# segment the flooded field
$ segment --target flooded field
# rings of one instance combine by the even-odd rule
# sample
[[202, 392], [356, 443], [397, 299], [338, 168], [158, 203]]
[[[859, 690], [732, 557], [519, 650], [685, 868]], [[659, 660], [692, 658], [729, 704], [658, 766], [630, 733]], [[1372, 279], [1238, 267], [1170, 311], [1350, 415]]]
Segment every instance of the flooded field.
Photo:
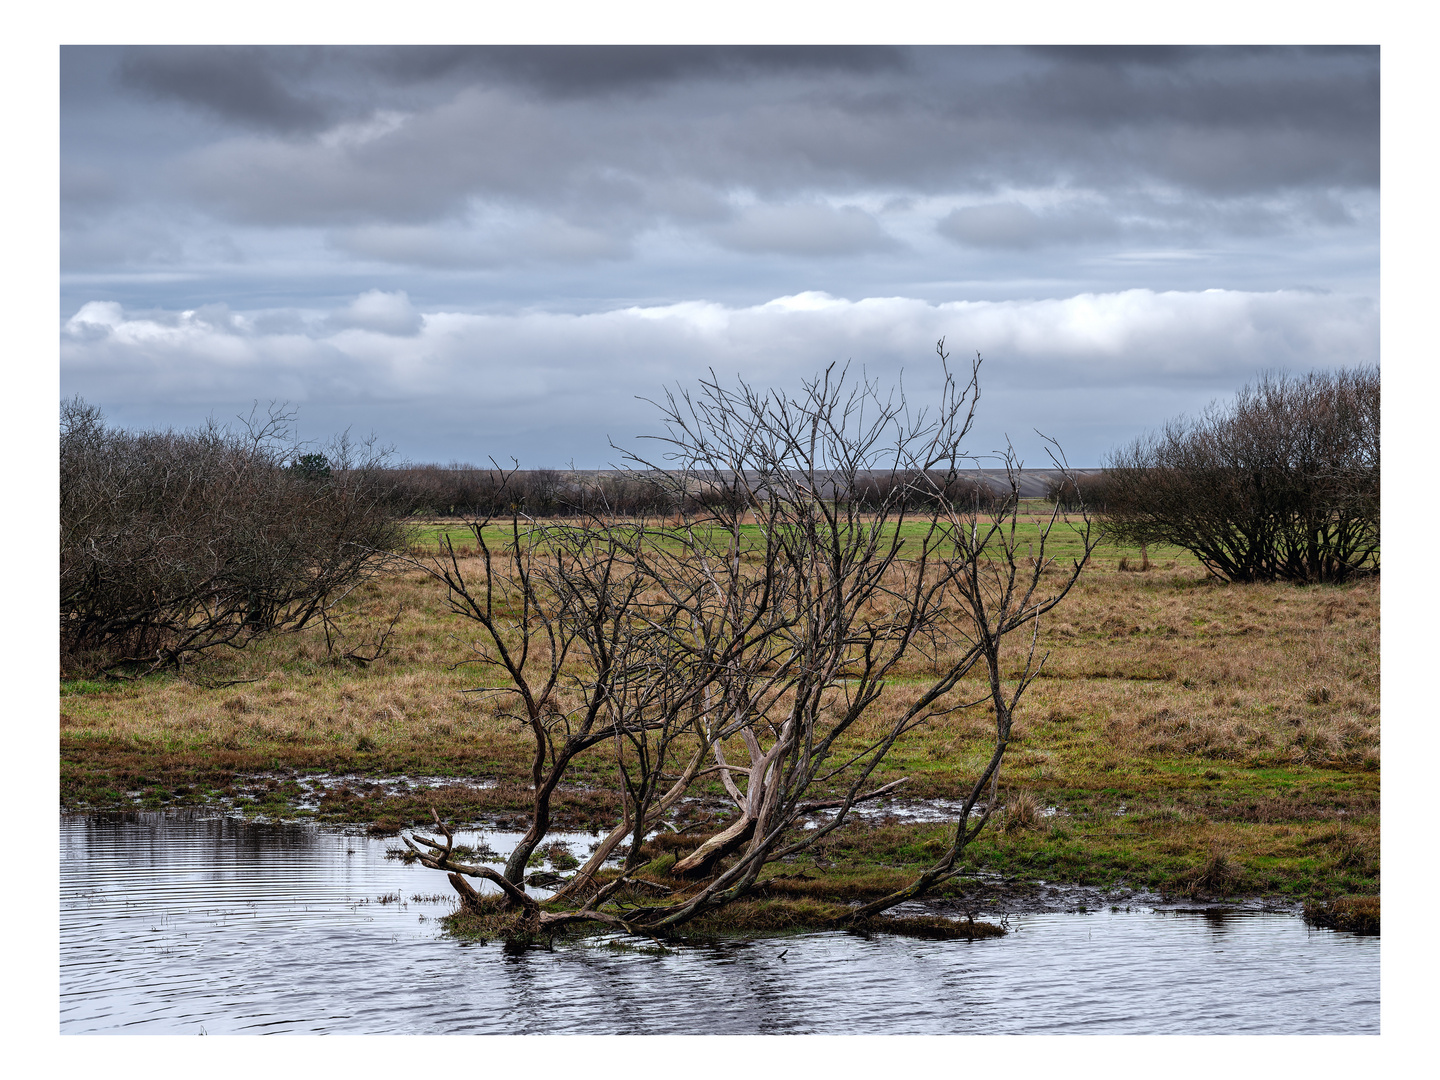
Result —
[[[556, 942], [553, 951], [507, 952], [500, 944], [464, 944], [444, 936], [437, 919], [454, 908], [445, 875], [385, 857], [398, 843], [301, 824], [259, 825], [207, 813], [177, 812], [63, 816], [60, 825], [61, 951], [59, 1019], [62, 1034], [465, 1033], [719, 1034], [886, 1033], [1374, 1033], [1379, 1031], [1379, 940], [1309, 928], [1295, 915], [1132, 910], [1009, 915], [1011, 934], [994, 940], [942, 942], [831, 932], [660, 947], [608, 935]], [[503, 851], [515, 839], [506, 833], [467, 833], [459, 841]], [[571, 837], [582, 851], [591, 837]]]

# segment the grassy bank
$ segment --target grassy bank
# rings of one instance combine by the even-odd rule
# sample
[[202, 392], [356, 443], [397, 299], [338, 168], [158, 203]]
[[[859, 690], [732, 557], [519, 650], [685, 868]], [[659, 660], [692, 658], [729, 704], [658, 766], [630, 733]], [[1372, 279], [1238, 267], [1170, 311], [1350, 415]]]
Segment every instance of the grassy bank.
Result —
[[[1138, 551], [1103, 549], [1070, 598], [1044, 624], [1040, 643], [1050, 660], [1024, 701], [1001, 783], [1008, 806], [970, 851], [974, 866], [1019, 878], [1138, 888], [1197, 896], [1278, 895], [1316, 900], [1379, 892], [1379, 585], [1373, 580], [1342, 588], [1214, 583], [1183, 552], [1151, 550], [1144, 574]], [[159, 676], [132, 683], [78, 681], [61, 684], [61, 805], [69, 808], [223, 804], [259, 814], [364, 824], [382, 832], [428, 820], [431, 806], [453, 820], [516, 827], [528, 807], [529, 741], [499, 695], [461, 693], [500, 681], [470, 661], [466, 625], [447, 613], [444, 595], [414, 572], [370, 582], [346, 601], [347, 640], [331, 650], [318, 631], [272, 640], [214, 661], [187, 677]], [[771, 869], [773, 893], [825, 904], [882, 893], [904, 882], [944, 848], [946, 827], [880, 816], [848, 826], [802, 857]], [[892, 810], [917, 801], [955, 798], [984, 750], [986, 715], [973, 710], [921, 728], [895, 749], [876, 783], [909, 776]], [[557, 829], [607, 828], [616, 818], [615, 778], [603, 751], [581, 759], [555, 804]], [[657, 857], [685, 851], [723, 823], [728, 803], [716, 781], [652, 843]], [[926, 673], [918, 655], [887, 688], [888, 709], [897, 709]], [[367, 664], [368, 649], [398, 612], [386, 653]]]

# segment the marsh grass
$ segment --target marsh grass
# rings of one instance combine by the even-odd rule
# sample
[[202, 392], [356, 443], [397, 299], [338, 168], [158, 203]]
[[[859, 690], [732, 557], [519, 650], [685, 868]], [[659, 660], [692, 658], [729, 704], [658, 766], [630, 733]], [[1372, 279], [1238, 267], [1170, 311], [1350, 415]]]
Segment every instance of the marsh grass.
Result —
[[1331, 901], [1306, 903], [1304, 911], [1306, 921], [1316, 926], [1362, 934], [1380, 934], [1380, 897], [1376, 895], [1338, 897]]
[[[1348, 586], [1222, 585], [1171, 552], [1151, 549], [1148, 573], [1119, 572], [1105, 551], [1042, 628], [1040, 648], [1050, 656], [1019, 714], [1000, 784], [1011, 811], [983, 834], [970, 856], [977, 868], [1084, 883], [1124, 882], [1177, 890], [1219, 850], [1251, 890], [1325, 896], [1378, 891], [1379, 771], [1379, 584], [1372, 578]], [[447, 613], [444, 596], [413, 572], [367, 582], [347, 599], [341, 624], [350, 643], [371, 640], [400, 612], [385, 654], [366, 665], [347, 659], [316, 630], [259, 641], [243, 652], [210, 661], [193, 681], [161, 675], [130, 683], [75, 681], [60, 686], [61, 802], [69, 806], [184, 805], [247, 798], [246, 812], [293, 815], [309, 772], [349, 775], [354, 781], [316, 792], [320, 820], [376, 823], [388, 828], [428, 822], [431, 805], [452, 820], [518, 826], [528, 808], [529, 741], [504, 694], [462, 692], [500, 682], [473, 659], [463, 624]], [[874, 782], [908, 776], [906, 800], [952, 799], [984, 753], [991, 715], [975, 708], [937, 717], [898, 745]], [[850, 825], [786, 871], [841, 881], [851, 860], [864, 875], [903, 877], [944, 849], [947, 827], [881, 820]], [[604, 747], [581, 756], [557, 798], [555, 828], [608, 827], [618, 814], [616, 778]], [[670, 830], [646, 840], [647, 856], [684, 854], [726, 815], [727, 802], [718, 781], [700, 787]], [[871, 718], [853, 733], [854, 745], [882, 730], [944, 658], [917, 651], [896, 674]], [[454, 785], [387, 787], [375, 782], [386, 774], [454, 778]], [[1027, 802], [1057, 810], [1039, 826], [1028, 824]], [[965, 680], [956, 698], [981, 697], [979, 681]]]
[[[619, 951], [644, 953], [663, 949], [666, 942], [691, 943], [758, 934], [801, 933], [841, 928], [861, 935], [888, 934], [935, 940], [974, 940], [1002, 936], [1006, 930], [989, 922], [929, 916], [876, 918], [858, 922], [845, 922], [850, 910], [845, 904], [808, 898], [781, 898], [763, 896], [740, 900], [718, 911], [701, 916], [647, 946], [630, 940], [606, 945]], [[561, 930], [538, 935], [526, 929], [522, 915], [502, 907], [495, 898], [487, 895], [442, 917], [441, 923], [452, 936], [480, 942], [503, 941], [511, 948], [550, 946], [558, 937], [573, 938], [590, 937], [608, 931], [597, 924], [572, 924]]]
[[1007, 833], [1039, 829], [1045, 826], [1044, 808], [1031, 791], [1020, 791], [1010, 796], [1005, 805], [1001, 828]]
[[1246, 885], [1244, 868], [1231, 859], [1228, 853], [1214, 849], [1203, 864], [1178, 876], [1175, 883], [1190, 897], [1214, 897], [1221, 898], [1241, 893]]

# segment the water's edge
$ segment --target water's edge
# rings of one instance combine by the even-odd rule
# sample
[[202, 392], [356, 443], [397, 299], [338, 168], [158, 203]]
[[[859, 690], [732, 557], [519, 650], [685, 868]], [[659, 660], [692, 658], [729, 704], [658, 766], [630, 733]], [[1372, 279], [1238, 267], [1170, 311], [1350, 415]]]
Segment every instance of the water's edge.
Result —
[[[455, 906], [444, 875], [385, 856], [399, 842], [304, 824], [257, 824], [202, 812], [151, 812], [116, 815], [63, 815], [60, 829], [61, 1033], [369, 1032], [374, 1033], [665, 1033], [701, 1030], [714, 1033], [1219, 1032], [1275, 1033], [1379, 1031], [1379, 940], [1307, 928], [1294, 913], [1263, 909], [1173, 908], [1049, 888], [1026, 907], [981, 910], [1008, 919], [1011, 935], [985, 942], [939, 942], [827, 932], [659, 948], [608, 935], [557, 941], [552, 951], [517, 952], [459, 942], [440, 933], [437, 919]], [[459, 841], [501, 850], [510, 836], [468, 833]]]

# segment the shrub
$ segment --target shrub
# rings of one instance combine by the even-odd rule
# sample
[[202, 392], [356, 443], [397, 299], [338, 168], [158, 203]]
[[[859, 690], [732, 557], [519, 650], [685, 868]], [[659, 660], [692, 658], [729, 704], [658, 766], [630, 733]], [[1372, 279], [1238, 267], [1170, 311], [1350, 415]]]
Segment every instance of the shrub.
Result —
[[1374, 367], [1312, 373], [1304, 377], [1265, 374], [1227, 406], [1213, 405], [1197, 418], [1179, 418], [1110, 455], [1104, 474], [1105, 500], [1113, 537], [1137, 544], [1167, 543], [1186, 548], [1217, 576], [1239, 582], [1262, 581], [1338, 582], [1379, 569], [1380, 374]]
[[1076, 512], [1082, 509], [1104, 513], [1106, 508], [1105, 491], [1105, 482], [1103, 474], [1067, 474], [1052, 481], [1047, 488], [1047, 500], [1056, 503], [1063, 512]]
[[403, 539], [400, 527], [386, 511], [378, 478], [383, 455], [340, 438], [325, 453], [295, 457], [288, 435], [293, 415], [276, 409], [234, 431], [213, 424], [187, 431], [128, 431], [107, 427], [100, 410], [77, 398], [62, 405], [60, 442], [61, 502], [60, 642], [63, 668], [68, 671], [150, 671], [175, 666], [218, 646], [241, 647], [262, 633], [298, 629], [327, 614], [332, 603], [384, 564]]

